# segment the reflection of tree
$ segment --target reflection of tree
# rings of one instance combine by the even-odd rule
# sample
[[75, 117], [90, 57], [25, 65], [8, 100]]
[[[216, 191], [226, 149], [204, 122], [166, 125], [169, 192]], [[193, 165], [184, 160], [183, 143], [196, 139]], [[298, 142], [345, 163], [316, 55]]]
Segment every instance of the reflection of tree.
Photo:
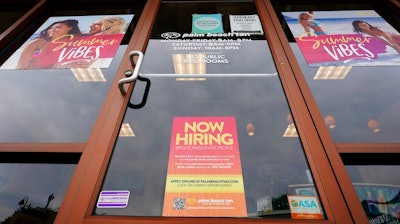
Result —
[[55, 198], [54, 194], [50, 194], [46, 204], [44, 208], [39, 206], [35, 207], [28, 203], [29, 198], [26, 195], [18, 204], [20, 208], [15, 211], [14, 214], [4, 220], [4, 221], [0, 222], [2, 224], [12, 224], [16, 223], [31, 224], [52, 224], [56, 216], [57, 212], [56, 210], [50, 209], [48, 207], [51, 201]]
[[22, 209], [23, 207], [24, 209], [27, 204], [29, 200], [29, 199], [26, 195], [18, 204], [21, 209]]
[[46, 204], [45, 208], [47, 209], [49, 205], [50, 202], [55, 198], [54, 194], [50, 194], [48, 198], [47, 204]]
[[[395, 197], [388, 201], [372, 200], [363, 200], [361, 203], [366, 213], [369, 218], [374, 218], [381, 215], [388, 215], [396, 219], [400, 219], [400, 190]], [[379, 205], [387, 205], [387, 207], [385, 211], [379, 208]]]

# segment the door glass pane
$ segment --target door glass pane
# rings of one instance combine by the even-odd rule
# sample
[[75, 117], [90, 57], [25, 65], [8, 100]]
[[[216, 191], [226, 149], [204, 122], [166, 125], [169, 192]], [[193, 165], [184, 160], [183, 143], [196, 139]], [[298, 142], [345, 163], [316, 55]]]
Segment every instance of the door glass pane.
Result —
[[346, 168], [362, 205], [371, 223], [400, 223], [400, 166], [380, 165], [348, 165]]
[[53, 223], [54, 220], [63, 200], [66, 191], [76, 166], [75, 164], [28, 164], [6, 163], [0, 163], [0, 223]]
[[[1, 67], [0, 74], [0, 103], [5, 106], [0, 111], [0, 142], [86, 142], [99, 112], [127, 45], [128, 40], [140, 15], [140, 8], [131, 8], [124, 8], [105, 10], [79, 10], [57, 11], [43, 23], [38, 24], [30, 40], [26, 41]], [[110, 19], [118, 16], [126, 19], [122, 33], [126, 33], [122, 40], [120, 34], [107, 32], [113, 30], [105, 25], [112, 24], [115, 20]], [[102, 28], [103, 32], [96, 34], [90, 33], [90, 29], [96, 26]], [[115, 46], [115, 52], [107, 54], [109, 49]], [[61, 35], [63, 31], [68, 32], [65, 36]], [[111, 42], [115, 38], [118, 42]], [[99, 26], [100, 21], [104, 27]], [[60, 30], [64, 25], [65, 29]]]
[[[229, 23], [229, 16], [235, 15], [237, 19], [248, 25], [253, 24], [258, 16], [253, 3], [208, 2], [204, 3], [164, 3], [161, 7], [145, 54], [141, 72], [143, 78], [136, 83], [130, 106], [127, 110], [98, 200], [94, 213], [98, 215], [147, 216], [243, 217], [256, 218], [288, 218], [297, 217], [323, 219], [323, 213], [303, 151], [267, 43], [263, 35], [251, 33], [263, 30], [247, 30], [239, 35], [232, 34], [233, 25]], [[192, 20], [201, 27], [222, 22], [224, 32], [188, 37], [192, 32]], [[292, 209], [297, 212], [290, 212], [288, 196], [293, 197], [291, 201], [302, 203], [306, 201], [314, 206], [309, 214], [302, 214], [292, 202]], [[145, 105], [138, 109], [141, 100], [147, 87], [149, 91]], [[199, 15], [203, 16], [200, 21], [196, 20]], [[119, 194], [118, 198], [109, 195]]]
[[[317, 4], [301, 5], [294, 1], [285, 2], [275, 1], [274, 6], [278, 15], [281, 19], [292, 49], [306, 79], [333, 138], [337, 142], [399, 142], [400, 125], [400, 92], [397, 87], [400, 80], [398, 73], [400, 59], [399, 30], [398, 31], [399, 17], [386, 9], [380, 1], [368, 1], [368, 3], [336, 2], [332, 4]], [[374, 33], [379, 32], [379, 36], [367, 31], [355, 31], [354, 21], [365, 21], [376, 27]], [[312, 13], [313, 17], [305, 27], [298, 21], [301, 14], [308, 16]], [[360, 38], [353, 42], [344, 40], [351, 37]], [[326, 35], [313, 36], [322, 31]], [[316, 44], [306, 46], [306, 42]], [[387, 37], [385, 32], [391, 33]], [[310, 36], [306, 35], [308, 29]], [[314, 26], [310, 23], [312, 19]], [[365, 52], [369, 52], [367, 57]]]

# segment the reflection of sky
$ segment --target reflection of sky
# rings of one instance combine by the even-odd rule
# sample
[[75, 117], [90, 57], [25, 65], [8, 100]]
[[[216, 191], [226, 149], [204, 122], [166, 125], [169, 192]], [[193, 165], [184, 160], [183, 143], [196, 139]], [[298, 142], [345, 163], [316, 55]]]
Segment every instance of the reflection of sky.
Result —
[[383, 165], [347, 165], [346, 169], [353, 183], [368, 183], [373, 184], [373, 183], [385, 185], [396, 185], [400, 188], [400, 166], [392, 165], [385, 166]]
[[[141, 204], [130, 203], [127, 210], [96, 209], [98, 214], [103, 213], [118, 215], [145, 215], [156, 216], [161, 215], [168, 160], [172, 123], [173, 116], [232, 116], [236, 118], [238, 138], [248, 211], [256, 213], [256, 202], [259, 197], [268, 196], [278, 196], [289, 191], [288, 185], [308, 183], [306, 173], [307, 167], [301, 146], [297, 138], [282, 138], [283, 133], [287, 126], [286, 117], [289, 112], [288, 107], [285, 101], [278, 76], [256, 77], [238, 77], [216, 78], [208, 77], [206, 81], [200, 82], [178, 82], [172, 77], [152, 77], [150, 73], [151, 85], [147, 103], [143, 108], [136, 110], [128, 109], [124, 122], [129, 122], [137, 137], [131, 138], [119, 138], [109, 168], [103, 190], [131, 188], [129, 190], [139, 192], [132, 197]], [[134, 178], [135, 185], [122, 179], [118, 181], [112, 176], [122, 172]], [[245, 128], [248, 121], [255, 123], [256, 133], [254, 137], [248, 137]], [[134, 92], [132, 102], [137, 100]], [[143, 186], [141, 191], [136, 186]]]
[[[311, 89], [315, 99], [323, 115], [332, 115], [336, 120], [336, 129], [329, 129], [335, 141], [340, 142], [398, 142], [400, 118], [398, 115], [400, 111], [400, 94], [397, 87], [400, 80], [398, 73], [398, 66], [375, 66], [361, 67], [363, 66], [352, 67], [346, 78], [342, 80], [313, 80], [318, 68], [319, 67], [308, 67], [296, 43], [292, 43], [291, 45], [294, 52]], [[367, 123], [369, 119], [376, 119], [380, 122], [381, 128], [381, 132], [373, 133], [368, 129]]]
[[50, 165], [38, 164], [0, 164], [1, 170], [7, 171], [0, 175], [0, 222], [12, 214], [18, 208], [18, 204], [24, 197], [28, 196], [28, 203], [34, 207], [45, 207], [49, 195], [53, 193], [55, 196], [54, 200], [49, 203], [49, 208], [56, 210], [60, 207], [70, 180], [74, 171], [75, 165], [58, 165], [54, 164]]
[[7, 105], [0, 108], [0, 140], [7, 142], [86, 142], [92, 128], [107, 92], [126, 47], [124, 45], [119, 48], [109, 69], [101, 69], [107, 82], [78, 82], [71, 71], [67, 69], [17, 70], [4, 70], [0, 71], [1, 80], [0, 85], [0, 104]]
[[175, 74], [172, 54], [187, 54], [195, 52], [202, 53], [209, 55], [224, 55], [230, 62], [225, 64], [219, 63], [220, 64], [206, 63], [206, 74], [272, 74], [276, 73], [275, 65], [269, 52], [267, 42], [264, 40], [253, 40], [246, 42], [241, 42], [233, 41], [233, 43], [239, 43], [238, 48], [240, 49], [228, 50], [208, 50], [204, 49], [200, 50], [174, 50], [173, 44], [169, 42], [162, 42], [157, 39], [149, 41], [149, 45], [146, 51], [141, 71], [144, 74]]

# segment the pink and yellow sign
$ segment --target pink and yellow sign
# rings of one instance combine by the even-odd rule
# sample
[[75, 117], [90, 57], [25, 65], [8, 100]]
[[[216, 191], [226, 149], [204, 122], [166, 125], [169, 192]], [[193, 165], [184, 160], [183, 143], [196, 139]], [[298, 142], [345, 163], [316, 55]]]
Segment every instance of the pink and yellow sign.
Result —
[[134, 15], [122, 14], [120, 15], [78, 16], [58, 17], [51, 17], [32, 35], [30, 39], [19, 48], [0, 68], [1, 69], [43, 69], [66, 68], [108, 68], [121, 43], [127, 28]]
[[350, 10], [346, 11], [315, 11], [293, 12], [284, 12], [282, 13], [308, 65], [313, 66], [341, 66], [345, 65], [358, 66], [369, 66], [396, 65], [400, 65], [400, 34], [387, 22], [373, 10]]
[[163, 216], [186, 216], [209, 217], [243, 217], [247, 216], [246, 204], [242, 174], [238, 141], [236, 129], [236, 121], [234, 117], [175, 117], [173, 121], [167, 178], [166, 182], [163, 213]]
[[386, 52], [385, 44], [371, 37], [365, 37], [359, 34], [343, 34], [341, 35], [334, 35], [312, 36], [305, 35], [297, 37], [296, 40], [304, 55], [306, 55], [306, 60], [308, 64], [322, 63], [327, 62], [340, 62], [347, 63], [356, 60], [368, 60], [379, 59], [378, 55]]

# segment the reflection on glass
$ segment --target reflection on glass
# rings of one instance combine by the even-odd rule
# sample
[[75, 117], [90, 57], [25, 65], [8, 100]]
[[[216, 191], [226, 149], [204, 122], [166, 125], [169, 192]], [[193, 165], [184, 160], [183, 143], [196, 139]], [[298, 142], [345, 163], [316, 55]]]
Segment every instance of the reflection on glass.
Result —
[[0, 101], [3, 105], [7, 105], [0, 111], [0, 141], [5, 142], [86, 142], [96, 119], [122, 56], [127, 46], [122, 44], [117, 52], [111, 67], [107, 69], [70, 69], [20, 70], [0, 70]]
[[70, 70], [74, 75], [78, 82], [106, 82], [106, 80], [102, 71], [100, 68], [71, 68]]
[[380, 130], [380, 125], [378, 121], [374, 119], [370, 119], [369, 121], [368, 119], [368, 126], [370, 130], [374, 133], [376, 133], [380, 131], [381, 129]]
[[315, 80], [322, 79], [345, 79], [347, 75], [350, 71], [352, 67], [350, 66], [319, 66], [317, 71], [313, 79]]
[[325, 117], [325, 123], [329, 129], [334, 129], [336, 126], [336, 122], [333, 116], [329, 115], [328, 115], [326, 116]]
[[[326, 123], [329, 116], [334, 117], [335, 125], [326, 124], [335, 142], [397, 142], [400, 134], [400, 119], [398, 115], [400, 111], [400, 92], [396, 86], [400, 81], [398, 73], [400, 56], [392, 44], [372, 34], [368, 35], [356, 29], [355, 20], [367, 21], [383, 30], [391, 29], [391, 33], [397, 35], [399, 31], [397, 30], [398, 17], [385, 12], [391, 11], [377, 1], [372, 1], [360, 3], [355, 2], [300, 5], [292, 1], [288, 4], [277, 1], [273, 1], [274, 8], [283, 25], [287, 37], [305, 78], [322, 115]], [[346, 37], [349, 41], [353, 35], [359, 35], [360, 39], [370, 40], [371, 46], [352, 44], [342, 39]], [[361, 54], [362, 50], [358, 46], [365, 47], [373, 52], [375, 57], [364, 60]], [[312, 33], [317, 31], [312, 29], [322, 28], [325, 34], [312, 37], [304, 33], [306, 27]], [[303, 14], [308, 18], [308, 22], [299, 20]]]
[[294, 123], [293, 118], [291, 114], [288, 114], [286, 119], [287, 121], [288, 126], [287, 127], [283, 135], [283, 137], [298, 137], [297, 129], [296, 128]]
[[[323, 211], [293, 120], [288, 120], [289, 110], [265, 36], [257, 34], [237, 36], [231, 33], [228, 19], [230, 15], [241, 15], [234, 18], [244, 19], [254, 18], [257, 13], [253, 3], [208, 2], [187, 4], [168, 3], [162, 4], [145, 55], [140, 74], [149, 79], [150, 87], [146, 105], [139, 109], [128, 108], [120, 132], [125, 133], [123, 124], [128, 123], [134, 129], [135, 137], [118, 137], [94, 213], [98, 215], [147, 216], [241, 217], [265, 219], [274, 218], [294, 219], [302, 212], [291, 212], [289, 206], [294, 210], [306, 200], [317, 207], [315, 216], [305, 216], [311, 219], [323, 219]], [[210, 15], [200, 25], [218, 24], [214, 18], [221, 18], [219, 9], [223, 9], [222, 22], [225, 33], [191, 35], [192, 14]], [[102, 194], [110, 192], [129, 192], [128, 206], [117, 209], [107, 207], [127, 205], [116, 200], [106, 204]], [[141, 102], [142, 92], [145, 88], [145, 82], [137, 82], [131, 98], [132, 103]], [[229, 138], [222, 144], [222, 136]], [[176, 82], [183, 77], [186, 82]], [[292, 197], [291, 204], [287, 197]]]
[[379, 166], [375, 165], [373, 166], [348, 166], [346, 167], [358, 196], [367, 216], [371, 223], [400, 223], [400, 166]]
[[307, 65], [297, 44], [291, 43], [291, 47], [294, 52], [316, 101], [325, 119], [328, 116], [332, 116], [335, 121], [335, 128], [329, 128], [330, 132], [333, 138], [336, 142], [398, 142], [398, 137], [400, 133], [400, 118], [398, 115], [400, 111], [400, 94], [396, 84], [400, 82], [400, 77], [398, 74], [398, 67], [394, 66], [384, 66], [352, 67], [343, 79], [316, 79], [317, 74], [320, 78], [325, 75], [330, 77], [333, 72], [330, 70], [323, 69], [324, 73], [321, 73], [321, 68], [310, 67]]
[[[102, 189], [102, 191], [130, 190], [130, 197], [128, 206], [124, 209], [95, 208], [95, 214], [101, 215], [156, 216], [162, 215], [171, 137], [172, 123], [174, 117], [191, 117], [196, 116], [207, 117], [232, 116], [236, 118], [238, 138], [248, 217], [274, 218], [278, 217], [291, 218], [286, 195], [317, 196], [312, 177], [307, 166], [299, 139], [293, 134], [286, 136], [282, 136], [288, 125], [287, 120], [288, 108], [284, 101], [284, 97], [278, 77], [207, 78], [205, 82], [176, 82], [175, 78], [153, 78], [147, 103], [143, 108], [138, 110], [128, 109], [124, 122], [129, 123], [135, 132], [135, 137], [122, 137], [120, 133], [125, 133], [125, 124], [121, 129]], [[251, 88], [253, 91], [231, 91], [231, 89]], [[133, 95], [131, 101], [135, 101], [137, 97]], [[273, 95], [274, 97], [259, 97]], [[294, 123], [290, 125], [295, 130]]]
[[253, 123], [252, 122], [248, 122], [250, 123], [247, 123], [246, 130], [248, 135], [250, 136], [254, 136], [255, 132], [255, 128]]
[[206, 64], [205, 59], [206, 55], [204, 54], [198, 53], [196, 54], [173, 54], [173, 58], [174, 64], [175, 74], [205, 74], [206, 72]]
[[119, 136], [122, 137], [135, 137], [135, 134], [132, 129], [129, 123], [123, 123], [121, 126]]
[[[109, 11], [102, 9], [59, 10], [54, 12], [49, 21], [44, 23], [44, 28], [37, 28], [24, 31], [34, 33], [31, 38], [36, 41], [36, 31], [44, 31], [52, 23], [62, 18], [80, 18], [76, 20], [68, 19], [68, 24], [75, 28], [74, 33], [79, 33], [83, 35], [74, 35], [74, 41], [81, 41], [78, 45], [69, 49], [65, 48], [53, 56], [67, 60], [71, 62], [72, 58], [91, 57], [99, 48], [103, 49], [96, 38], [104, 38], [100, 43], [115, 46], [112, 50], [107, 49], [104, 53], [111, 53], [95, 60], [88, 60], [86, 65], [82, 60], [75, 61], [75, 66], [70, 65], [71, 69], [34, 69], [14, 70], [25, 44], [21, 46], [2, 66], [0, 73], [0, 104], [5, 105], [0, 112], [0, 142], [86, 142], [102, 105], [126, 48], [127, 43], [133, 31], [140, 14], [142, 2], [128, 7], [120, 6]], [[50, 57], [42, 54], [45, 46], [50, 46], [47, 38], [43, 46], [38, 46], [28, 58], [35, 58], [41, 55], [48, 61], [55, 61]], [[114, 34], [120, 26], [110, 26], [116, 23], [122, 25], [129, 24], [123, 38], [118, 34]], [[120, 15], [127, 20], [133, 17], [133, 21], [122, 21], [115, 17], [106, 17], [104, 16]], [[102, 36], [90, 36], [97, 26], [97, 31], [102, 30]], [[64, 23], [55, 23], [54, 27], [62, 28]], [[112, 40], [123, 39], [116, 44], [110, 44]], [[64, 39], [59, 39], [59, 45], [64, 46]], [[33, 27], [41, 25], [37, 21], [33, 21]], [[56, 36], [57, 32], [50, 28], [52, 36]], [[81, 68], [90, 64], [93, 68]], [[115, 39], [106, 39], [117, 35]], [[87, 43], [94, 45], [88, 48]], [[100, 21], [104, 26], [99, 26]], [[31, 43], [29, 39], [25, 43]], [[115, 56], [113, 50], [117, 50]], [[113, 34], [108, 35], [111, 30]], [[93, 51], [95, 45], [97, 50]], [[106, 18], [110, 20], [102, 20]]]
[[2, 163], [0, 166], [0, 223], [52, 223], [55, 218], [73, 174], [76, 165], [54, 164], [12, 164]]

